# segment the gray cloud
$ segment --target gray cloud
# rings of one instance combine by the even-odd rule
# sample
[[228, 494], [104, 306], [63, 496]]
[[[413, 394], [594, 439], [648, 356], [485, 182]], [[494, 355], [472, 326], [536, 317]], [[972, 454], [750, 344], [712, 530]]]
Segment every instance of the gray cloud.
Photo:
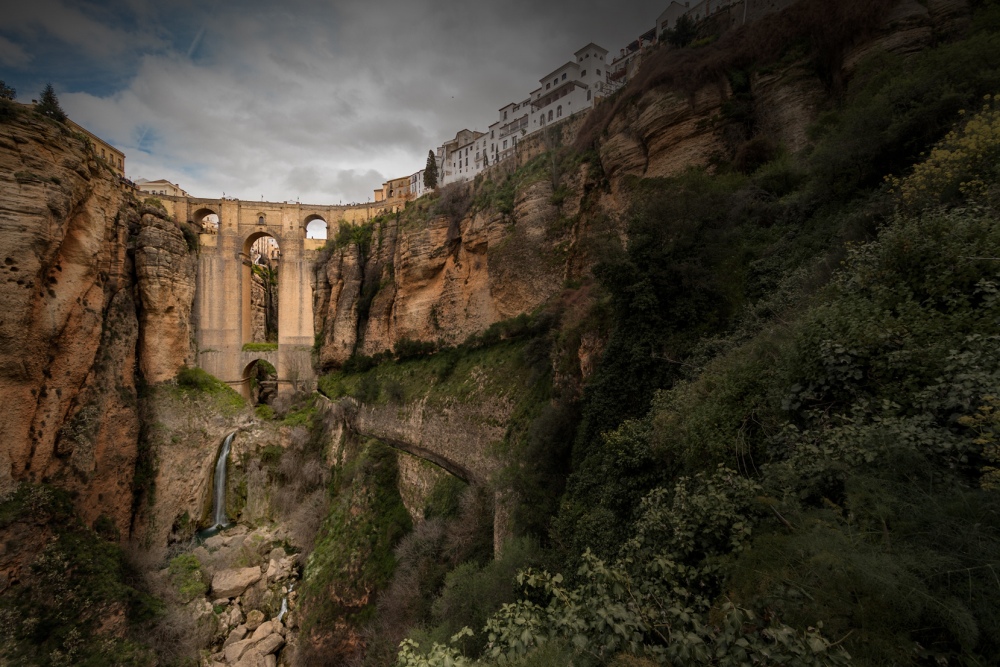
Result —
[[[15, 29], [0, 31], [10, 36], [42, 32], [65, 42], [66, 51], [82, 50], [110, 61], [131, 56], [135, 73], [115, 92], [103, 95], [84, 89], [62, 94], [61, 99], [70, 116], [126, 150], [129, 176], [170, 179], [196, 195], [217, 196], [222, 192], [247, 198], [294, 199], [311, 202], [365, 201], [385, 178], [406, 175], [422, 168], [428, 150], [463, 128], [486, 129], [502, 105], [526, 97], [541, 76], [570, 59], [574, 50], [593, 40], [614, 51], [651, 26], [664, 1], [624, 0], [615, 6], [584, 0], [572, 4], [514, 0], [504, 3], [464, 3], [427, 0], [375, 4], [361, 0], [223, 3], [179, 5], [183, 9], [169, 12], [145, 0], [122, 0], [119, 9], [143, 29], [119, 25], [89, 5], [73, 10], [55, 0], [41, 0], [17, 11]], [[0, 54], [30, 67], [31, 47], [15, 38], [7, 48], [0, 40]], [[46, 21], [41, 6], [58, 15]], [[116, 45], [93, 45], [91, 41], [116, 41]], [[73, 35], [66, 26], [81, 26]]]

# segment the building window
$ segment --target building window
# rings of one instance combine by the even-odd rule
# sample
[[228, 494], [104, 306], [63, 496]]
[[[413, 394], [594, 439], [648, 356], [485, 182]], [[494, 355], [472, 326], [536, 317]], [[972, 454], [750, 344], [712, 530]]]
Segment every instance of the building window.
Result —
[[587, 93], [587, 99], [589, 102], [592, 98], [592, 91], [588, 90]]
[[562, 115], [562, 107], [560, 104], [557, 108], [556, 117], [561, 117]]
[[561, 80], [566, 80], [567, 76], [567, 73], [563, 73], [561, 77]]
[[553, 112], [554, 111], [550, 110], [548, 112], [548, 119], [550, 122], [553, 118]]
[[258, 218], [258, 224], [260, 225], [264, 225], [265, 223], [265, 217], [262, 215], [261, 214]]
[[586, 72], [588, 71], [584, 70], [581, 72], [581, 76], [586, 76]]
[[547, 83], [546, 86], [546, 90], [549, 90], [551, 86], [551, 84]]
[[503, 144], [503, 148], [506, 149], [507, 149], [508, 140], [504, 140]]
[[599, 76], [601, 75], [601, 71], [599, 70], [600, 69], [596, 70], [596, 75]]

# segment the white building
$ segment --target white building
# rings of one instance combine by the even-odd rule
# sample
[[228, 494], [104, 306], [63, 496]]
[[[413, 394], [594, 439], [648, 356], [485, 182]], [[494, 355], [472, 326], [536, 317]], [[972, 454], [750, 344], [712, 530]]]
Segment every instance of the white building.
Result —
[[180, 186], [163, 179], [155, 180], [148, 180], [140, 177], [135, 183], [137, 190], [141, 193], [147, 195], [190, 196], [187, 192], [183, 190]]
[[566, 63], [538, 81], [541, 85], [531, 93], [531, 107], [529, 133], [536, 131], [551, 123], [592, 107], [597, 99], [606, 95], [611, 91], [608, 85], [608, 70], [606, 62], [607, 50], [592, 42], [575, 53], [575, 60]]
[[475, 141], [485, 134], [474, 130], [463, 129], [456, 134], [455, 138], [442, 144], [437, 150], [438, 183], [439, 187], [455, 182], [465, 181], [478, 172], [475, 168], [475, 157], [469, 158], [475, 154]]
[[430, 191], [424, 186], [424, 179], [425, 169], [422, 169], [410, 176], [410, 193], [415, 199]]

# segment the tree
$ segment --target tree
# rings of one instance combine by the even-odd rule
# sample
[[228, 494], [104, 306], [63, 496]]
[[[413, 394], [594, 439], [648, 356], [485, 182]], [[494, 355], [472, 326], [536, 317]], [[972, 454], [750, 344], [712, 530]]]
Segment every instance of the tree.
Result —
[[435, 156], [433, 150], [429, 150], [423, 178], [425, 188], [432, 189], [436, 188], [438, 183], [438, 171]]
[[683, 47], [688, 45], [695, 37], [697, 32], [694, 21], [687, 14], [683, 14], [678, 19], [674, 28], [665, 31], [665, 35], [668, 42], [675, 47]]
[[53, 119], [59, 122], [66, 122], [67, 116], [60, 106], [52, 85], [49, 82], [45, 87], [41, 94], [40, 102], [36, 106], [36, 110], [43, 115]]
[[16, 91], [13, 87], [7, 86], [4, 80], [0, 80], [0, 100], [6, 100], [11, 101], [15, 100], [16, 96]]

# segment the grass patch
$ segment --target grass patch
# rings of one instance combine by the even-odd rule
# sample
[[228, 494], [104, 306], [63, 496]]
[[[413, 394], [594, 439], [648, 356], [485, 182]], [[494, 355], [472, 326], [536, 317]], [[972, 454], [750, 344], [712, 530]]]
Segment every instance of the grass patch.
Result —
[[278, 343], [256, 342], [258, 343], [245, 343], [242, 347], [242, 351], [247, 352], [270, 352], [278, 350]]
[[215, 404], [218, 410], [228, 416], [235, 415], [246, 407], [246, 402], [240, 394], [224, 383], [202, 369], [195, 367], [182, 369], [178, 374], [174, 385], [170, 386], [170, 392], [175, 398], [184, 399], [201, 399], [210, 398]]

